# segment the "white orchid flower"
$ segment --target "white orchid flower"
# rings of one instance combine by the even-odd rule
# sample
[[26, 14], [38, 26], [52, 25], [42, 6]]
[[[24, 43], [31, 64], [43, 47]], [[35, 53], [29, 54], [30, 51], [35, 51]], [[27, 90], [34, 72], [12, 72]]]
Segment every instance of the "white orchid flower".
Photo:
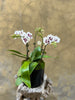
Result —
[[18, 32], [20, 33], [19, 34], [21, 37], [24, 36], [25, 32], [22, 30]]
[[32, 38], [32, 33], [28, 32], [27, 31], [28, 38], [32, 39], [33, 37]]
[[[28, 32], [26, 33], [22, 30], [20, 31], [15, 31], [15, 33], [13, 34], [20, 35], [22, 40], [24, 44], [27, 44], [33, 37], [32, 38], [32, 33]], [[16, 39], [16, 38], [15, 37], [15, 39]]]
[[[20, 35], [19, 32], [20, 31], [15, 31], [14, 34], [16, 35]], [[13, 39], [18, 39], [16, 37]]]
[[50, 43], [54, 41], [54, 36], [51, 34], [46, 37], [49, 39]]
[[22, 30], [20, 31], [15, 31], [15, 33], [13, 34], [20, 35], [22, 37], [23, 35], [24, 37], [26, 33]]
[[60, 38], [58, 36], [54, 36], [54, 42], [59, 43], [60, 42]]
[[21, 37], [23, 43], [26, 45], [30, 40], [27, 35], [26, 33], [25, 36]]
[[45, 37], [43, 38], [43, 42], [46, 46], [47, 45], [51, 43], [49, 39], [47, 38], [49, 37]]
[[23, 32], [23, 34], [21, 38], [24, 44], [26, 45], [32, 38], [32, 33], [28, 32], [27, 33]]
[[19, 31], [15, 31], [14, 34], [19, 35]]

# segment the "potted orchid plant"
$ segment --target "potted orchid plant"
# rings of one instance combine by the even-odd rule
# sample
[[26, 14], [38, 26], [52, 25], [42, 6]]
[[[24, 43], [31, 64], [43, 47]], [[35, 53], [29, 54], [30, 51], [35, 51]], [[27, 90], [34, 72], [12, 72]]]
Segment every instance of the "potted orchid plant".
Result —
[[[30, 50], [29, 52], [29, 43], [33, 37], [32, 33], [28, 32], [26, 34], [23, 30], [19, 31], [15, 31], [14, 35], [12, 37], [15, 39], [20, 38], [24, 44], [25, 46], [26, 44], [26, 55], [18, 51], [14, 50], [8, 50], [11, 51], [11, 54], [16, 56], [24, 58], [24, 59], [21, 64], [21, 66], [18, 71], [17, 74], [16, 84], [17, 86], [21, 84], [22, 83], [24, 83], [27, 87], [32, 88], [30, 87], [34, 88], [40, 86], [43, 82], [44, 73], [45, 63], [43, 59], [44, 58], [49, 58], [52, 56], [47, 56], [46, 53], [46, 47], [49, 45], [54, 45], [56, 48], [56, 44], [60, 42], [60, 38], [58, 36], [54, 36], [50, 34], [46, 37], [43, 37], [43, 32], [45, 31], [41, 28], [37, 28], [35, 29], [34, 44], [33, 42], [34, 47], [33, 51], [29, 54]], [[36, 41], [36, 39], [39, 35], [40, 39], [41, 37], [41, 41]], [[38, 42], [38, 47], [37, 45]]]

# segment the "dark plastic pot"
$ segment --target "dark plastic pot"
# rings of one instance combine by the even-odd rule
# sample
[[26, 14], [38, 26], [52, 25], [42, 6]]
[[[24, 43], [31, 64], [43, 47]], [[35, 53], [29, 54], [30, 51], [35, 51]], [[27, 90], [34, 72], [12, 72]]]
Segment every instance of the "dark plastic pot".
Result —
[[44, 77], [44, 69], [40, 69], [38, 70], [34, 70], [31, 75], [30, 77], [31, 81], [31, 87], [34, 88], [39, 86], [43, 83]]

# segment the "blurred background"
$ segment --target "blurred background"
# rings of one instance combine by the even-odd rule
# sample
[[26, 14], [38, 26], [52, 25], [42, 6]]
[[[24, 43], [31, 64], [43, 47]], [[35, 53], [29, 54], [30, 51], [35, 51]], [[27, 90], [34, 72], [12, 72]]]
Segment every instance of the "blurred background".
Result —
[[[20, 39], [16, 40], [12, 39], [11, 36], [14, 32], [15, 30], [19, 30], [23, 29], [26, 32], [30, 31], [34, 36], [34, 31], [36, 27], [42, 27], [45, 31], [44, 36], [46, 36], [49, 34], [51, 34], [59, 36], [61, 38], [61, 42], [58, 44], [57, 48], [55, 48], [52, 46], [48, 46], [47, 49], [47, 54], [51, 56], [56, 57], [57, 55], [57, 58], [54, 58], [44, 59], [46, 63], [45, 68], [45, 72], [48, 76], [53, 82], [54, 95], [50, 95], [47, 100], [75, 100], [75, 46], [74, 48], [75, 44], [75, 0], [0, 0], [0, 100], [16, 100], [16, 89], [14, 76], [17, 72], [21, 65], [21, 62], [23, 59], [13, 56], [12, 57], [8, 51], [8, 49], [13, 49], [18, 50], [21, 52], [25, 53], [25, 46]], [[33, 44], [32, 46], [33, 41], [31, 43], [30, 41], [30, 46], [31, 52], [33, 49]]]

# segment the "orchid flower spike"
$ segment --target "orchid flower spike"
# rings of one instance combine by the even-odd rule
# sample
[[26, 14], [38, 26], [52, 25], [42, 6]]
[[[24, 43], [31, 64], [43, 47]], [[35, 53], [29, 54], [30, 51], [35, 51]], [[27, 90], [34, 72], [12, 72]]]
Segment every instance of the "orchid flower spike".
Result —
[[43, 38], [43, 43], [46, 45], [50, 44], [54, 42], [59, 43], [60, 42], [60, 38], [58, 36], [54, 36], [52, 34], [48, 35], [48, 36]]
[[[25, 33], [22, 29], [21, 31], [15, 31], [14, 35], [15, 34], [16, 35], [20, 35], [23, 43], [26, 45], [33, 37], [32, 38], [32, 33], [29, 32]], [[15, 39], [16, 39], [16, 38], [15, 37]]]

